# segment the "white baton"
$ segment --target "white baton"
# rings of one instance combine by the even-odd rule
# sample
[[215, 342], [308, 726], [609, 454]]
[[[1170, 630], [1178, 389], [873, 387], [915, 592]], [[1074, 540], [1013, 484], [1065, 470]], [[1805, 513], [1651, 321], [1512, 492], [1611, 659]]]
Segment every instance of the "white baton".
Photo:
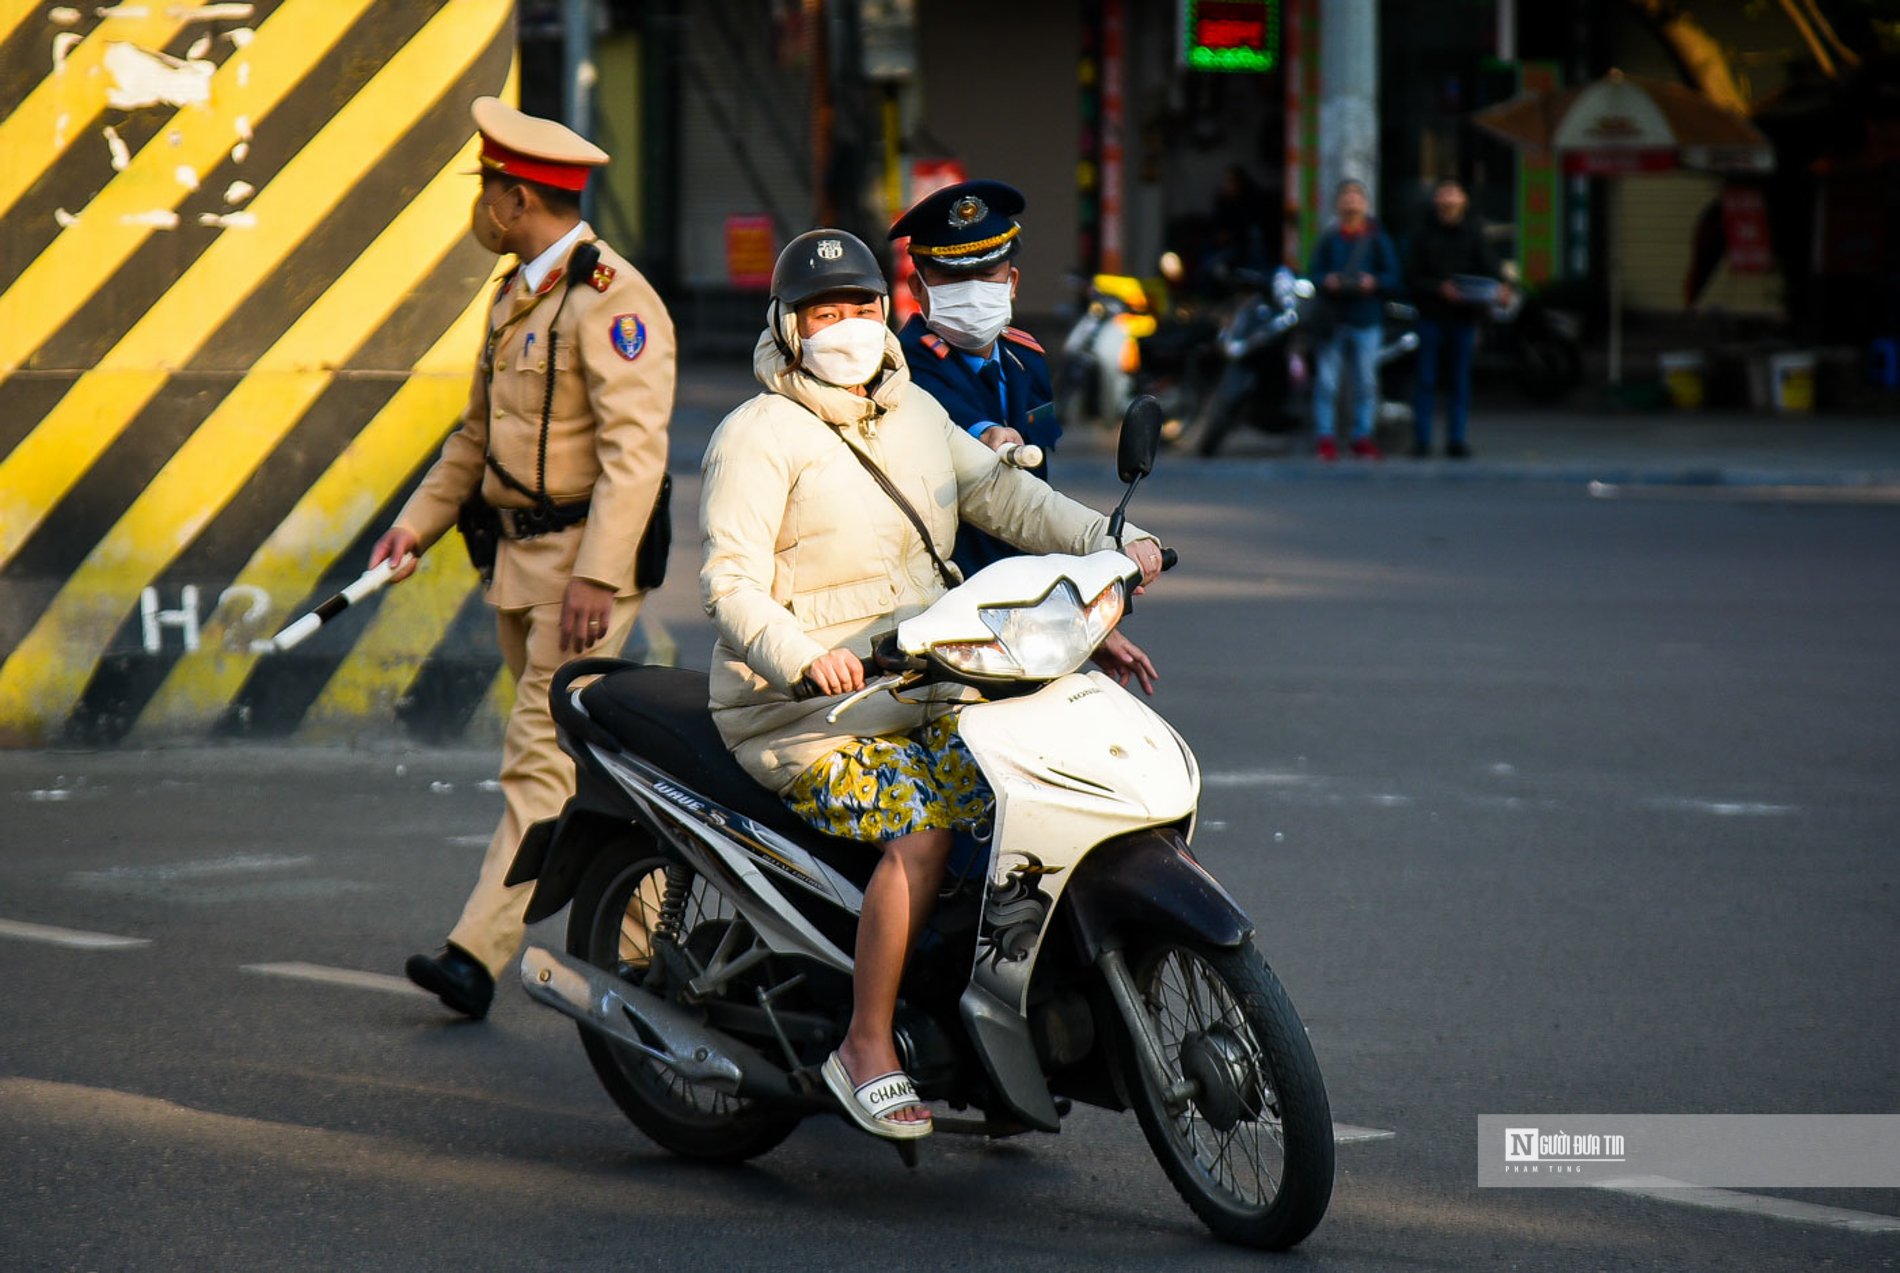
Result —
[[292, 649], [351, 605], [371, 595], [386, 585], [396, 571], [413, 559], [406, 555], [399, 561], [392, 558], [364, 573], [338, 593], [321, 603], [316, 609], [296, 620], [274, 636], [270, 643], [274, 652], [283, 652]]

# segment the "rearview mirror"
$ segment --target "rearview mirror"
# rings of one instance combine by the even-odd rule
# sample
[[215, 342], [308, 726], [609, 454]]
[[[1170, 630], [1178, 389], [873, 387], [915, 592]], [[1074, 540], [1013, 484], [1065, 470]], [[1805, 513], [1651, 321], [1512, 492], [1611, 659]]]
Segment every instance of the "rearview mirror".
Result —
[[1164, 419], [1162, 407], [1154, 397], [1143, 394], [1132, 401], [1124, 414], [1118, 441], [1117, 462], [1119, 479], [1125, 483], [1131, 483], [1150, 474], [1158, 450]]

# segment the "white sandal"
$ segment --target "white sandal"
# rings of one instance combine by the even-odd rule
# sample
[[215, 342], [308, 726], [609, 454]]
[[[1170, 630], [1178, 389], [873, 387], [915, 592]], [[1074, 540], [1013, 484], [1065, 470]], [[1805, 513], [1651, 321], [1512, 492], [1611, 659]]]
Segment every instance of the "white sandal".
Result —
[[848, 1071], [835, 1051], [823, 1062], [822, 1073], [827, 1088], [838, 1101], [846, 1115], [860, 1128], [874, 1135], [893, 1140], [910, 1140], [930, 1135], [933, 1129], [933, 1120], [897, 1121], [884, 1116], [894, 1111], [912, 1107], [925, 1108], [909, 1076], [901, 1070], [894, 1070], [853, 1087]]

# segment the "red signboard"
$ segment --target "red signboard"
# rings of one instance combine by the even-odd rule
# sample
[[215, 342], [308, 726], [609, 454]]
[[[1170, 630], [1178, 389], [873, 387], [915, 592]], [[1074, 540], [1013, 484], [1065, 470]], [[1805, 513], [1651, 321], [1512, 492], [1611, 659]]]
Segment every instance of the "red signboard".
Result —
[[1722, 204], [1725, 230], [1728, 269], [1737, 274], [1766, 274], [1773, 269], [1773, 258], [1769, 238], [1767, 213], [1763, 192], [1752, 186], [1730, 186], [1724, 190]]
[[1564, 155], [1564, 171], [1573, 177], [1625, 177], [1631, 173], [1665, 173], [1676, 166], [1676, 152], [1672, 150], [1645, 150], [1611, 145], [1603, 150], [1565, 150]]
[[1676, 151], [1665, 148], [1611, 148], [1566, 150], [1563, 156], [1563, 167], [1566, 174], [1604, 177], [1670, 171], [1678, 166]]
[[728, 279], [732, 287], [744, 290], [769, 290], [777, 252], [772, 222], [769, 217], [758, 215], [732, 215], [725, 219], [725, 237]]

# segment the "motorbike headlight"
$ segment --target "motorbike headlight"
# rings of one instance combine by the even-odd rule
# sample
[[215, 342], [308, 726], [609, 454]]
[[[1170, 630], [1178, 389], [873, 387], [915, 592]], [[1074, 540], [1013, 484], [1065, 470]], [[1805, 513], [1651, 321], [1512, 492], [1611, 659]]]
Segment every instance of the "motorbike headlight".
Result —
[[1052, 679], [1077, 669], [1116, 626], [1126, 606], [1121, 583], [1112, 584], [1085, 605], [1073, 583], [1063, 580], [1041, 601], [1032, 605], [984, 607], [977, 613], [996, 636], [993, 641], [944, 643], [932, 648], [931, 654], [955, 671], [969, 676], [1039, 680]]

